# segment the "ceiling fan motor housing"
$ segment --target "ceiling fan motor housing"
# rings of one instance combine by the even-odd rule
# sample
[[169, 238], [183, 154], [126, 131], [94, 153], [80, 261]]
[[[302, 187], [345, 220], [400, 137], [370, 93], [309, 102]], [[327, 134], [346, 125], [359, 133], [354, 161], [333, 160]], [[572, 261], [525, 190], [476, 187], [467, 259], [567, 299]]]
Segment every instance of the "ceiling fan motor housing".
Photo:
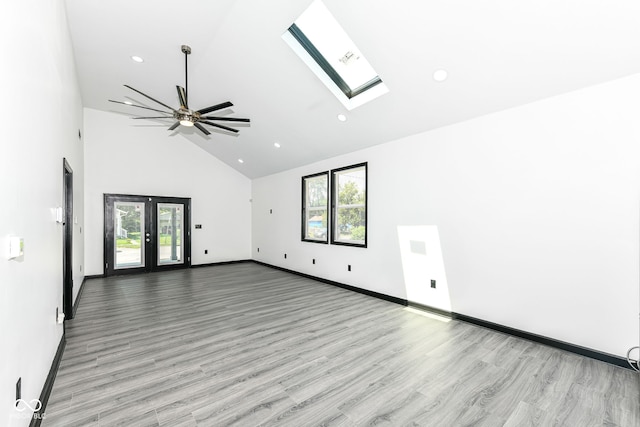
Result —
[[175, 119], [181, 121], [185, 121], [196, 122], [200, 118], [200, 114], [196, 111], [188, 109], [182, 108], [178, 109], [173, 115]]

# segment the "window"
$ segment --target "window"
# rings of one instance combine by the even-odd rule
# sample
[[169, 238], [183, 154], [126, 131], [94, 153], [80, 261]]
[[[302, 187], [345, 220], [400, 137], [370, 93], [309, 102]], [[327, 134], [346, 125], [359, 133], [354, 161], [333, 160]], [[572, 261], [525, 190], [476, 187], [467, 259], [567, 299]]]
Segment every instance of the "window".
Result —
[[[332, 170], [329, 182], [329, 172], [324, 172], [302, 177], [302, 226], [301, 237], [302, 241], [362, 247], [367, 247], [367, 162]], [[328, 209], [328, 199], [331, 199], [331, 210]]]
[[331, 198], [332, 204], [332, 228], [331, 243], [367, 247], [367, 163], [360, 164], [338, 169], [332, 170], [331, 174], [332, 190]]
[[296, 53], [338, 98], [346, 108], [350, 110], [389, 91], [376, 72], [321, 0], [315, 0], [289, 28], [282, 37]]
[[324, 172], [318, 174], [306, 176], [302, 178], [302, 240], [321, 243], [328, 243], [328, 172]]

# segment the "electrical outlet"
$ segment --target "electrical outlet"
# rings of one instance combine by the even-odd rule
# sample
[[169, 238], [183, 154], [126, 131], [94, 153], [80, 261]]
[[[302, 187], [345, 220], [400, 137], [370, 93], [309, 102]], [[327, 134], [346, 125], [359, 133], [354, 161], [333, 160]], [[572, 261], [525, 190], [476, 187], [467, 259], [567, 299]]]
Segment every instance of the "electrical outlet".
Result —
[[351, 265], [348, 265], [347, 268], [350, 273], [351, 270]]
[[436, 286], [436, 280], [432, 279], [431, 282], [431, 288], [434, 288], [435, 290]]
[[19, 402], [18, 402], [21, 398], [21, 377], [19, 377], [17, 382], [16, 385], [16, 405], [17, 407]]

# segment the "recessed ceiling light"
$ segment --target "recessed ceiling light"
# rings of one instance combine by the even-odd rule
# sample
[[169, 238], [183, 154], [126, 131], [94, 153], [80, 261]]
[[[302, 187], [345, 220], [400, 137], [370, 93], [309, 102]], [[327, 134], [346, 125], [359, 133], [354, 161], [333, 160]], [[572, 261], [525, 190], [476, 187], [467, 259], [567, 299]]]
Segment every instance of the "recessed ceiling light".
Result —
[[277, 142], [275, 142], [274, 145], [275, 148], [279, 148], [282, 146]]
[[344, 122], [348, 119], [347, 118], [344, 114], [338, 114], [337, 117], [338, 120], [342, 122]]
[[448, 72], [447, 71], [443, 69], [438, 69], [440, 70], [436, 70], [433, 74], [433, 78], [435, 81], [442, 82], [446, 80], [448, 76]]
[[238, 159], [239, 164], [240, 163], [244, 163], [244, 160], [242, 159]]
[[131, 59], [136, 62], [141, 63], [144, 61], [143, 58], [142, 58], [138, 56], [131, 56]]

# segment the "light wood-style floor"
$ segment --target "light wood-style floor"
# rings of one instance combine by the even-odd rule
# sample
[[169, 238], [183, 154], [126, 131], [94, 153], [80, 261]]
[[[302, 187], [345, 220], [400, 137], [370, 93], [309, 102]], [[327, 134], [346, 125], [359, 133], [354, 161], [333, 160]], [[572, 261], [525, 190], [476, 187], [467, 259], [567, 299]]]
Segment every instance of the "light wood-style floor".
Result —
[[42, 426], [258, 426], [472, 426], [640, 426], [639, 381], [635, 372], [457, 321], [445, 322], [411, 312], [401, 306], [252, 263], [245, 263], [133, 276], [87, 280], [76, 318], [67, 324], [67, 343]]

